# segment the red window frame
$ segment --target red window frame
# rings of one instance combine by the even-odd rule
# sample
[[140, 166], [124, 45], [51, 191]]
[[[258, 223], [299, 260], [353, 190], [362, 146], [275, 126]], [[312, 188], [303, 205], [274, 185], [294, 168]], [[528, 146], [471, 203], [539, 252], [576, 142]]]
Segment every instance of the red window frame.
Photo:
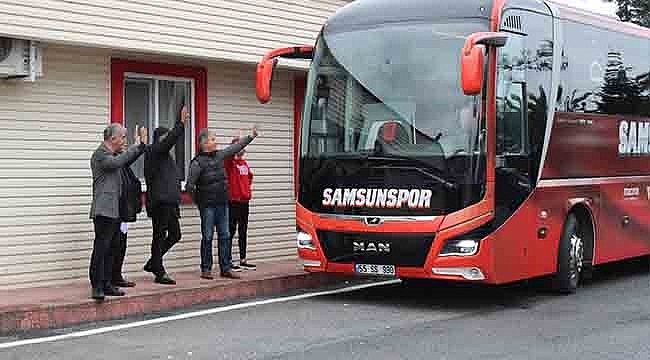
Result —
[[[110, 123], [123, 123], [124, 119], [124, 82], [126, 73], [137, 73], [141, 74], [178, 77], [193, 79], [195, 88], [194, 93], [195, 108], [193, 116], [195, 127], [195, 154], [198, 150], [198, 135], [201, 130], [208, 127], [207, 94], [207, 72], [205, 68], [201, 67], [149, 62], [113, 58], [111, 61], [111, 96]], [[183, 192], [183, 203], [191, 203], [191, 199], [188, 194]]]

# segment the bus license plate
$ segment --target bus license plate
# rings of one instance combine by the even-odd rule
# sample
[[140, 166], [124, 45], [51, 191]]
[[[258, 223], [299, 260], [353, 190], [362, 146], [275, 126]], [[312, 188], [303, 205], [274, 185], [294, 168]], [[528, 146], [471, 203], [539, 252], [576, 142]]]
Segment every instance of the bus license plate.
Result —
[[396, 276], [395, 265], [387, 265], [365, 264], [355, 264], [355, 272], [359, 274], [379, 275], [388, 276]]

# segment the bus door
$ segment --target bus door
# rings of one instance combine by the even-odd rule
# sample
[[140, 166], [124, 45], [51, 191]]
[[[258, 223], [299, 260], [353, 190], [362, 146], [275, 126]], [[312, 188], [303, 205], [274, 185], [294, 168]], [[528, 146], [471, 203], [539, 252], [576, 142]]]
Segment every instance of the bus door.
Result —
[[[541, 158], [549, 106], [553, 60], [553, 20], [551, 16], [518, 9], [504, 11], [500, 31], [508, 34], [508, 40], [505, 46], [497, 51], [496, 132], [495, 211], [497, 228], [509, 219], [522, 204], [534, 189], [540, 169]], [[508, 259], [526, 268], [531, 268], [526, 254], [535, 254], [539, 247], [536, 230], [537, 226], [531, 224], [521, 228], [525, 234], [518, 239], [508, 240], [510, 246], [516, 246], [518, 251], [507, 253], [518, 254], [517, 259]], [[529, 259], [534, 261], [534, 256]]]

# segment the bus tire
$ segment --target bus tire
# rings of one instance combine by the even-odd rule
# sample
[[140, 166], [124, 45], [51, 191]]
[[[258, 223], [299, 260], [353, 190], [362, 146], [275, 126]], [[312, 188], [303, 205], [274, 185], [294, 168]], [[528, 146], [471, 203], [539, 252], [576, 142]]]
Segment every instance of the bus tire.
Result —
[[554, 290], [562, 294], [571, 294], [576, 292], [579, 284], [584, 266], [584, 237], [581, 231], [579, 221], [575, 215], [572, 213], [567, 216], [560, 240], [558, 250], [558, 255], [557, 272], [553, 279], [553, 286]]

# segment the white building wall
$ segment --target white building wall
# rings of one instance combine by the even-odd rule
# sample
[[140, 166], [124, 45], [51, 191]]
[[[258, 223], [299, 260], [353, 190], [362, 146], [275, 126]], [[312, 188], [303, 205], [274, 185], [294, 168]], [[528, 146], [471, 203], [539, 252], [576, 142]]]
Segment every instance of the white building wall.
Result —
[[11, 37], [37, 39], [52, 42], [146, 52], [188, 56], [214, 60], [227, 60], [243, 62], [256, 62], [268, 49], [295, 45], [312, 44], [326, 18], [349, 1], [343, 0], [320, 1], [315, 0], [116, 0], [2, 0], [0, 4], [0, 34]]
[[[101, 139], [101, 132], [108, 123], [110, 103], [109, 74], [111, 53], [100, 49], [49, 45], [44, 50], [44, 76], [33, 83], [20, 81], [0, 81], [0, 204], [0, 289], [49, 285], [87, 278], [89, 260], [94, 236], [92, 222], [88, 216], [91, 199], [91, 177], [89, 158]], [[295, 257], [292, 160], [293, 102], [291, 74], [280, 71], [275, 81], [273, 102], [264, 106], [257, 104], [254, 93], [254, 66], [239, 64], [213, 63], [208, 66], [208, 98], [209, 126], [217, 131], [224, 146], [241, 129], [257, 124], [261, 134], [249, 148], [249, 161], [255, 174], [251, 215], [249, 257], [261, 262]], [[182, 208], [182, 240], [166, 257], [166, 265], [171, 272], [199, 269], [200, 219], [194, 206], [187, 205]], [[142, 266], [148, 257], [151, 238], [151, 222], [143, 212], [137, 223], [131, 224], [125, 268], [129, 276], [143, 275]]]
[[[44, 42], [43, 61], [44, 76], [33, 83], [20, 81], [0, 81], [0, 242], [0, 289], [58, 284], [86, 278], [94, 234], [88, 214], [91, 198], [90, 156], [101, 140], [101, 132], [108, 122], [110, 110], [110, 57], [171, 62], [205, 66], [208, 71], [208, 125], [217, 131], [224, 146], [242, 128], [258, 125], [261, 135], [249, 148], [249, 161], [255, 173], [249, 243], [250, 258], [262, 262], [295, 257], [293, 188], [292, 181], [293, 82], [291, 72], [279, 72], [275, 78], [273, 98], [269, 104], [259, 106], [254, 95], [254, 63], [271, 48], [312, 43], [327, 17], [349, 0], [151, 0], [2, 0], [0, 4], [0, 36], [40, 40]], [[192, 205], [182, 207], [183, 240], [166, 256], [166, 265], [170, 271], [198, 270], [200, 234], [198, 213]], [[151, 223], [144, 213], [130, 228], [125, 270], [129, 276], [141, 275], [143, 265], [149, 255]], [[232, 255], [237, 257], [236, 244]]]

